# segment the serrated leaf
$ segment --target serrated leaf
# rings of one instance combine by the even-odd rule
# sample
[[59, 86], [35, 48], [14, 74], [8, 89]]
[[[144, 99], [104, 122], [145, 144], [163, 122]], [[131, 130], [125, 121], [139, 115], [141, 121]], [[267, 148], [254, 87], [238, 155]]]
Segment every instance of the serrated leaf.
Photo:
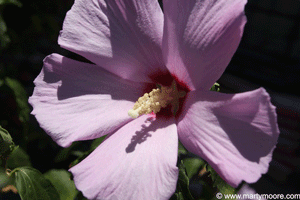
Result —
[[11, 88], [14, 93], [16, 100], [16, 101], [18, 108], [18, 112], [19, 118], [21, 122], [28, 122], [29, 120], [29, 116], [30, 110], [28, 104], [28, 99], [27, 94], [21, 83], [20, 84], [17, 80], [7, 77], [6, 76], [5, 81], [6, 85], [10, 88]]
[[7, 160], [7, 166], [9, 169], [13, 169], [19, 167], [27, 166], [31, 166], [30, 158], [28, 154], [20, 147], [17, 147], [9, 156]]
[[78, 192], [76, 189], [74, 182], [70, 179], [71, 174], [68, 171], [64, 170], [60, 170], [54, 169], [49, 171], [44, 174], [44, 177], [51, 181], [51, 182], [58, 192], [61, 200], [72, 200], [77, 196]]
[[50, 181], [43, 176], [39, 171], [33, 168], [29, 167], [22, 167], [20, 168], [16, 168], [12, 173], [15, 179], [15, 185], [22, 200], [58, 200], [61, 198], [60, 197], [57, 191]]
[[6, 154], [5, 157], [12, 151], [14, 144], [12, 139], [10, 135], [7, 130], [3, 128], [0, 125], [0, 158]]

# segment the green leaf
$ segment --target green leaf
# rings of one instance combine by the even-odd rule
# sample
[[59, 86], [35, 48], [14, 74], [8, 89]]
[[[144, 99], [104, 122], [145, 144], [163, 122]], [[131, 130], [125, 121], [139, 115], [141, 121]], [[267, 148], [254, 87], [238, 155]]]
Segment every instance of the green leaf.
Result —
[[22, 200], [59, 200], [60, 198], [59, 194], [55, 188], [48, 179], [47, 179], [37, 170], [33, 168], [29, 167], [20, 167], [22, 168], [17, 168], [12, 171], [13, 176], [15, 180], [15, 185]]
[[175, 193], [170, 199], [171, 200], [185, 200], [183, 195], [182, 192], [177, 192], [179, 193]]
[[183, 160], [187, 173], [187, 174], [190, 179], [199, 172], [200, 168], [204, 166], [206, 163], [206, 162], [200, 159], [201, 158], [186, 158]]
[[59, 163], [57, 162], [61, 162], [67, 160], [69, 156], [75, 147], [76, 147], [81, 143], [79, 142], [73, 142], [70, 146], [66, 148], [62, 148], [59, 152], [54, 159], [54, 162]]
[[77, 196], [78, 192], [76, 189], [74, 182], [70, 179], [70, 175], [71, 176], [69, 172], [65, 170], [60, 170], [52, 169], [44, 174], [44, 177], [51, 181], [51, 182], [58, 192], [60, 196], [60, 199], [65, 200], [72, 200]]
[[30, 158], [26, 152], [20, 147], [18, 147], [13, 150], [13, 151], [9, 156], [7, 162], [7, 167], [11, 169], [17, 168], [18, 167], [27, 166], [31, 166]]
[[188, 152], [179, 140], [178, 145], [178, 156], [180, 156], [188, 154]]
[[194, 200], [193, 196], [191, 194], [189, 188], [189, 179], [186, 173], [185, 167], [182, 160], [181, 160], [178, 167], [179, 169], [179, 173], [176, 190], [175, 194], [171, 197], [171, 200], [175, 199], [178, 200], [183, 200], [181, 199], [188, 200]]
[[9, 184], [9, 177], [6, 172], [5, 168], [1, 167], [0, 168], [0, 189], [2, 189], [4, 187]]
[[90, 150], [94, 150], [105, 140], [106, 136], [107, 135], [103, 136], [94, 140], [91, 145], [90, 148]]
[[106, 136], [103, 136], [99, 138], [94, 140], [90, 146], [90, 149], [89, 150], [84, 152], [80, 151], [72, 151], [72, 154], [77, 156], [77, 159], [72, 162], [70, 166], [74, 166], [80, 162], [84, 159], [92, 152], [105, 140]]
[[219, 85], [216, 81], [216, 84], [215, 82], [213, 86], [212, 86], [210, 90], [213, 91], [219, 92], [220, 90], [220, 83]]
[[6, 85], [13, 90], [18, 108], [18, 113], [20, 121], [24, 123], [29, 121], [29, 116], [30, 110], [28, 104], [28, 99], [27, 94], [21, 83], [20, 84], [17, 80], [7, 77], [6, 76], [5, 81]]
[[14, 148], [14, 144], [10, 135], [7, 130], [6, 130], [0, 126], [0, 158], [6, 159], [5, 157], [9, 155], [13, 149]]
[[72, 153], [76, 153], [78, 157], [77, 158], [77, 159], [73, 161], [70, 165], [70, 167], [72, 167], [76, 165], [87, 157], [92, 151], [90, 149], [89, 151], [83, 152], [79, 151], [75, 152]]
[[[210, 175], [213, 181], [213, 186], [218, 188], [219, 192], [221, 192], [223, 194], [234, 194], [236, 193], [236, 189], [231, 186], [224, 181], [210, 165], [207, 165], [207, 171], [211, 172], [210, 173]], [[224, 199], [224, 195], [223, 198], [221, 199]]]

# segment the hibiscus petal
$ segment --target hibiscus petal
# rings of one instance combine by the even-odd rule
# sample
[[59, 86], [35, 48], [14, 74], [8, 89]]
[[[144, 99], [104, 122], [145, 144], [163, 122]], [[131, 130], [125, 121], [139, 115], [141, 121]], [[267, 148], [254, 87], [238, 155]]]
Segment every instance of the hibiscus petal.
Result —
[[231, 59], [237, 48], [243, 33], [243, 28], [246, 22], [246, 18], [243, 11], [247, 0], [163, 0], [165, 18], [164, 22], [163, 49], [163, 54], [166, 65], [170, 72], [182, 82], [189, 86], [191, 90], [198, 89], [202, 89], [207, 90], [217, 81], [224, 71]]
[[144, 199], [169, 199], [171, 195], [175, 192], [178, 175], [178, 170], [176, 166], [177, 159], [178, 141], [176, 126], [173, 119], [167, 120], [155, 119], [148, 115], [144, 115], [127, 124], [120, 129], [105, 140], [99, 147], [80, 163], [70, 169], [73, 175], [76, 186], [88, 199], [117, 199], [121, 200]]
[[142, 91], [144, 84], [127, 81], [94, 65], [80, 62], [66, 58], [57, 54], [53, 54], [45, 58], [43, 68], [41, 72], [34, 82], [36, 86], [32, 95], [29, 99], [29, 103], [33, 106], [32, 114], [36, 117], [42, 128], [60, 145], [64, 147], [69, 146], [73, 141], [91, 139], [97, 138], [103, 135], [110, 133], [131, 120], [127, 113], [129, 109], [132, 109], [135, 100], [144, 93]]
[[253, 91], [237, 94], [224, 94], [216, 92], [192, 92], [187, 96], [186, 104], [183, 109], [184, 111], [180, 117], [178, 125], [179, 138], [185, 147], [190, 151], [206, 160], [220, 175], [225, 180], [231, 185], [235, 187], [243, 180], [249, 183], [254, 183], [260, 178], [262, 174], [267, 172], [269, 164], [272, 158], [272, 153], [277, 141], [279, 133], [277, 122], [275, 107], [271, 104], [269, 94], [262, 88]]
[[149, 0], [141, 0], [137, 1], [131, 0], [93, 0], [89, 1], [81, 0], [76, 0], [73, 6], [67, 14], [63, 25], [63, 29], [60, 34], [58, 42], [62, 47], [72, 51], [81, 55], [98, 65], [113, 73], [118, 75], [123, 78], [138, 81], [151, 81], [149, 77], [155, 72], [160, 71], [167, 71], [163, 62], [161, 46], [162, 41], [163, 21], [163, 13], [157, 1]]

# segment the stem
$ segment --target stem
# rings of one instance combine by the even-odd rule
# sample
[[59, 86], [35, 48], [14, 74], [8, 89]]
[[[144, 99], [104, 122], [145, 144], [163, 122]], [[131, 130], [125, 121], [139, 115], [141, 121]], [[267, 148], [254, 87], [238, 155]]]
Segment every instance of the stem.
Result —
[[21, 170], [18, 168], [13, 169], [12, 171], [8, 172], [8, 176], [10, 176], [18, 170]]

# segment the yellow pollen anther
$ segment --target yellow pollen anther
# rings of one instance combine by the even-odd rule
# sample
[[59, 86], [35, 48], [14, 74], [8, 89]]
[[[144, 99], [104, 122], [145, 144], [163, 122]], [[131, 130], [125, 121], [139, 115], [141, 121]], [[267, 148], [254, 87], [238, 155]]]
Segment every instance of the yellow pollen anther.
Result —
[[167, 107], [167, 105], [171, 104], [172, 106], [172, 111], [174, 115], [178, 109], [179, 105], [179, 98], [180, 98], [184, 97], [186, 93], [183, 91], [178, 91], [176, 86], [176, 82], [174, 80], [172, 84], [170, 87], [161, 86], [160, 88], [154, 89], [148, 94], [149, 93], [146, 93], [141, 97], [136, 102], [133, 107], [133, 109], [128, 110], [128, 115], [132, 117], [132, 118], [136, 118], [141, 115], [146, 114], [155, 113], [155, 114], [161, 110], [161, 108], [163, 108]]

